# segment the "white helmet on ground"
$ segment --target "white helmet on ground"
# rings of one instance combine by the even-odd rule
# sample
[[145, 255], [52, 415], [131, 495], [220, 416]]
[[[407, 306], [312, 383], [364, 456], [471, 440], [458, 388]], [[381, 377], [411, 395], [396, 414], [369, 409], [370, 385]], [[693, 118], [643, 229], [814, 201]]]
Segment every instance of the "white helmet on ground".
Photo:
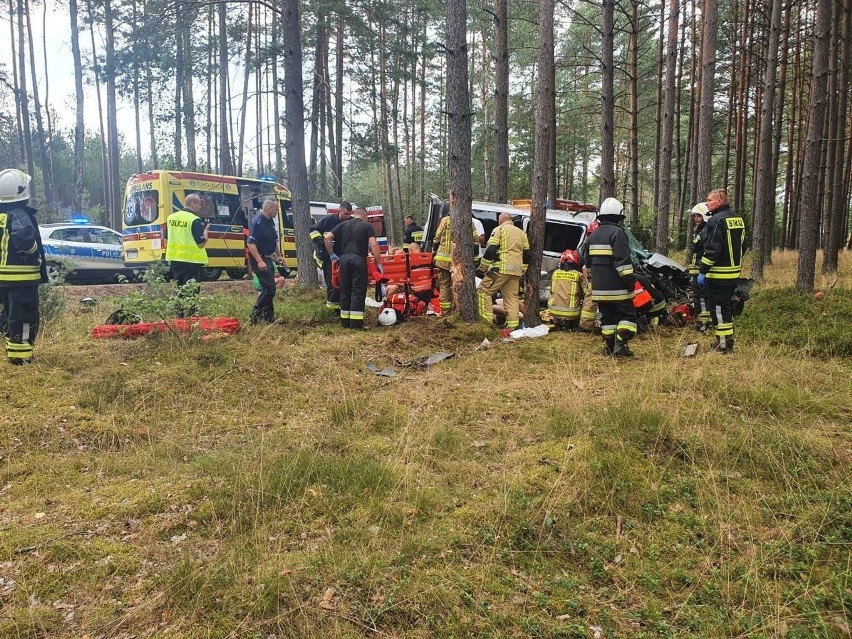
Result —
[[393, 325], [397, 322], [397, 318], [396, 311], [392, 308], [385, 308], [380, 312], [378, 316], [378, 323], [384, 326], [389, 326]]
[[701, 215], [704, 221], [707, 222], [711, 214], [705, 203], [701, 203], [695, 204], [689, 212], [693, 215]]
[[30, 193], [31, 177], [27, 174], [17, 169], [6, 169], [0, 172], [0, 203], [9, 203], [25, 201], [30, 198]]
[[623, 204], [617, 199], [613, 197], [610, 197], [605, 199], [601, 205], [598, 215], [599, 218], [605, 217], [612, 218], [618, 218], [623, 219], [624, 217]]

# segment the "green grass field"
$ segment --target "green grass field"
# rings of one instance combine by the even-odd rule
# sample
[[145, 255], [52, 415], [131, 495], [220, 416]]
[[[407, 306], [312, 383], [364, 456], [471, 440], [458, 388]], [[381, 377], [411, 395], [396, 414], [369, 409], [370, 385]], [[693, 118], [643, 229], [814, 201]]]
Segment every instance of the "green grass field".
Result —
[[[63, 312], [45, 324], [33, 367], [0, 366], [0, 637], [114, 638], [543, 637], [765, 637], [797, 639], [849, 637], [852, 608], [852, 256], [844, 255], [840, 276], [819, 301], [793, 292], [795, 255], [779, 254], [738, 322], [735, 355], [678, 356], [687, 341], [710, 342], [689, 329], [668, 329], [636, 338], [634, 360], [613, 362], [600, 355], [599, 337], [561, 333], [503, 345], [492, 327], [422, 317], [391, 328], [344, 333], [324, 311], [322, 294], [283, 290], [276, 300], [282, 323], [216, 339], [171, 334], [131, 341], [90, 340], [88, 333], [116, 307], [108, 298], [87, 314], [72, 296]], [[206, 293], [205, 308], [246, 319], [254, 297], [247, 281], [243, 292]], [[427, 369], [412, 362], [441, 349], [456, 356]], [[370, 374], [367, 363], [397, 369], [393, 379]], [[475, 350], [485, 336], [495, 342], [489, 350]]]

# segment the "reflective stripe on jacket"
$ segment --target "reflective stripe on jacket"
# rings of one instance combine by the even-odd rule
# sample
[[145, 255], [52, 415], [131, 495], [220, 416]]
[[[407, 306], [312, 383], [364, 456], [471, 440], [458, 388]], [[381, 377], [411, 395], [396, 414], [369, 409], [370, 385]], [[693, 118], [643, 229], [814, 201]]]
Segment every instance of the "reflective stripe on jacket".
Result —
[[580, 317], [582, 307], [583, 287], [583, 277], [581, 272], [571, 270], [567, 271], [559, 269], [553, 272], [551, 283], [551, 296], [548, 302], [548, 308], [552, 316], [559, 319], [576, 319]]
[[199, 218], [194, 214], [188, 211], [178, 211], [170, 215], [167, 220], [167, 237], [166, 260], [206, 265], [208, 260], [206, 250], [198, 246], [192, 233], [192, 225]]
[[529, 259], [529, 242], [526, 233], [517, 227], [511, 222], [505, 222], [494, 229], [488, 241], [484, 255], [481, 262], [481, 269], [486, 270], [489, 266], [500, 273], [504, 274], [521, 276], [526, 272]]
[[634, 294], [634, 271], [627, 237], [620, 225], [601, 219], [600, 225], [590, 236], [584, 250], [586, 262], [589, 266], [592, 286], [592, 299], [597, 302], [614, 302], [632, 299]]
[[38, 228], [33, 217], [37, 211], [28, 207], [17, 207], [0, 213], [0, 286], [21, 286], [36, 285], [47, 281], [44, 271], [44, 256]]
[[[449, 270], [451, 266], [452, 258], [452, 247], [451, 216], [447, 215], [440, 220], [433, 242], [433, 246], [437, 247], [435, 251], [435, 263], [438, 268]], [[472, 232], [475, 247], [478, 245], [479, 237], [474, 228]]]
[[704, 251], [701, 259], [700, 272], [706, 274], [707, 280], [735, 283], [741, 274], [742, 262], [742, 247], [745, 235], [745, 226], [742, 217], [737, 214], [725, 203], [710, 217], [705, 229]]

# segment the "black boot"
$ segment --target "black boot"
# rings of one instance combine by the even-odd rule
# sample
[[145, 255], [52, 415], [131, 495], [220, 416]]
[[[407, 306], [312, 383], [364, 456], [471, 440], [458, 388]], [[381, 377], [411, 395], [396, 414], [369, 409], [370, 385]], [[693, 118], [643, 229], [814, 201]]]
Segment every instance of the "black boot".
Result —
[[617, 357], [630, 357], [634, 355], [634, 354], [626, 342], [616, 338], [614, 350], [613, 354]]
[[716, 336], [714, 343], [710, 347], [710, 351], [713, 352], [725, 354], [733, 352], [734, 340], [732, 336]]
[[615, 352], [616, 340], [615, 336], [605, 336], [604, 339], [605, 346], [602, 352], [604, 356], [612, 356]]

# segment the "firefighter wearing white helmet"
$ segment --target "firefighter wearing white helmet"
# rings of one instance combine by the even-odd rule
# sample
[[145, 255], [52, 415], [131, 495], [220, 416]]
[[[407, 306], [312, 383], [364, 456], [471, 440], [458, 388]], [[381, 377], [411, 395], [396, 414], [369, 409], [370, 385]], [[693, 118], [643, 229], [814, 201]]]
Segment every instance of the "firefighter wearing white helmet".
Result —
[[0, 332], [3, 336], [6, 355], [11, 364], [20, 365], [32, 362], [33, 347], [39, 327], [39, 284], [48, 282], [43, 249], [36, 219], [36, 210], [28, 206], [31, 188], [31, 177], [18, 169], [6, 169], [0, 172]]
[[601, 316], [601, 332], [605, 345], [604, 354], [618, 357], [633, 356], [627, 342], [637, 333], [637, 314], [632, 302], [635, 282], [634, 270], [627, 236], [622, 226], [624, 215], [623, 205], [615, 198], [606, 198], [602, 204], [598, 214], [599, 226], [591, 234], [583, 248], [585, 263], [589, 266], [592, 288], [592, 300], [598, 303]]
[[693, 311], [697, 320], [697, 329], [702, 332], [707, 331], [711, 325], [711, 318], [706, 299], [706, 287], [696, 282], [704, 250], [706, 224], [711, 214], [705, 203], [701, 202], [694, 205], [690, 211], [693, 217], [693, 233], [687, 267], [689, 274], [693, 281]]

